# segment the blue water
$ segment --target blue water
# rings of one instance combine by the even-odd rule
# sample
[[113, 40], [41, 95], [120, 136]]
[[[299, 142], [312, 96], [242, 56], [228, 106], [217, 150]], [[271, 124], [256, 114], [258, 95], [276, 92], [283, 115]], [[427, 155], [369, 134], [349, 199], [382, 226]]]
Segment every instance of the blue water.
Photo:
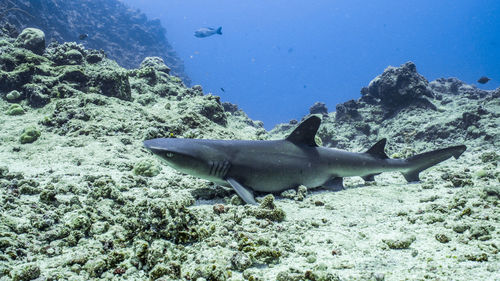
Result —
[[[364, 0], [317, 0], [313, 1], [281, 0], [256, 0], [246, 1], [224, 0], [123, 0], [128, 4], [143, 11], [151, 18], [159, 18], [167, 31], [167, 38], [185, 63], [186, 71], [195, 84], [201, 84], [205, 91], [221, 96], [222, 100], [238, 104], [253, 119], [262, 120], [268, 129], [278, 123], [300, 118], [307, 113], [310, 106], [317, 101], [325, 102], [330, 111], [334, 111], [336, 104], [360, 97], [360, 90], [389, 65], [398, 66], [408, 61], [415, 62], [418, 71], [430, 81], [442, 77], [456, 77], [468, 83], [474, 83], [483, 89], [494, 89], [500, 85], [500, 0], [421, 0], [417, 1], [393, 0], [368, 1]], [[193, 32], [200, 27], [214, 27], [223, 26], [223, 35], [200, 39], [193, 36]], [[476, 82], [483, 74], [494, 79], [485, 85], [481, 85]]]

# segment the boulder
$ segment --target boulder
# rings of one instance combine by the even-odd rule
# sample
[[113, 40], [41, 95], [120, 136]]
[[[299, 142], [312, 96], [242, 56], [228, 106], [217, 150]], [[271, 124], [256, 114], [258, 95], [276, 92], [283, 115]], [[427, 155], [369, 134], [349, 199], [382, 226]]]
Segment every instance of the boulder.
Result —
[[328, 110], [325, 103], [320, 102], [316, 102], [310, 107], [309, 112], [310, 110], [310, 114], [319, 114], [326, 115], [328, 114]]
[[43, 31], [35, 28], [26, 28], [20, 33], [16, 39], [15, 44], [20, 47], [22, 47], [31, 51], [36, 54], [40, 55], [44, 53], [45, 47], [45, 35]]
[[428, 82], [423, 76], [417, 73], [416, 67], [413, 62], [408, 62], [398, 67], [387, 67], [382, 74], [378, 76], [370, 82], [368, 87], [362, 90], [363, 100], [366, 100], [371, 103], [376, 98], [384, 107], [391, 109], [395, 109], [416, 103], [422, 103], [422, 99], [425, 97], [433, 97], [433, 94]]
[[147, 57], [141, 62], [140, 67], [140, 68], [149, 67], [151, 67], [156, 70], [164, 73], [169, 74], [170, 70], [170, 68], [165, 64], [163, 59], [159, 57]]

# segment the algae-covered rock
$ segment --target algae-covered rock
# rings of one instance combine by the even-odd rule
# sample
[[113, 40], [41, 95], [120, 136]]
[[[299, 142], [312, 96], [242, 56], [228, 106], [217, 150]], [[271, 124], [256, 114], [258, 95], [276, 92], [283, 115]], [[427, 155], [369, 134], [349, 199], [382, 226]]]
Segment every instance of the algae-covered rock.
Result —
[[25, 113], [25, 112], [21, 105], [17, 104], [12, 104], [6, 112], [7, 115], [21, 115]]
[[13, 281], [26, 281], [33, 280], [39, 277], [40, 277], [40, 268], [37, 264], [33, 263], [29, 263], [27, 264], [23, 264], [17, 267], [13, 270], [11, 272], [11, 277]]
[[23, 86], [23, 91], [27, 98], [31, 106], [36, 107], [41, 107], [49, 103], [50, 101], [50, 96], [48, 87], [42, 84], [30, 83]]
[[22, 47], [31, 51], [36, 54], [40, 55], [44, 53], [45, 47], [45, 33], [41, 30], [34, 28], [26, 28], [19, 34], [15, 42], [16, 45]]
[[228, 279], [229, 278], [229, 274], [227, 270], [225, 270], [222, 266], [215, 264], [209, 264], [207, 265], [203, 265], [197, 266], [194, 270], [190, 275], [190, 279], [193, 280], [205, 280], [220, 281], [224, 281]]
[[90, 277], [99, 277], [108, 269], [106, 261], [102, 258], [96, 258], [90, 260], [85, 264], [84, 269], [88, 272]]
[[56, 199], [57, 192], [55, 189], [51, 188], [44, 188], [40, 193], [39, 197], [41, 202], [48, 204], [52, 204], [57, 202], [57, 197]]
[[136, 164], [133, 169], [134, 174], [149, 177], [153, 177], [159, 174], [160, 170], [158, 164], [157, 166], [156, 162], [150, 159], [145, 159]]
[[275, 264], [279, 262], [279, 258], [282, 256], [282, 252], [278, 249], [274, 249], [270, 247], [258, 247], [255, 252], [252, 253], [252, 258], [256, 260], [256, 261], [260, 263], [271, 264]]
[[435, 236], [436, 240], [437, 240], [442, 243], [447, 243], [451, 240], [447, 235], [443, 234], [436, 234]]
[[231, 257], [231, 262], [232, 268], [239, 271], [243, 271], [248, 268], [253, 264], [251, 259], [246, 253], [238, 251]]
[[500, 160], [500, 155], [498, 155], [495, 151], [491, 151], [489, 152], [484, 152], [480, 157], [482, 162], [485, 163], [493, 163], [495, 166]]
[[158, 71], [163, 72], [169, 75], [170, 69], [168, 66], [166, 66], [162, 58], [158, 57], [147, 57], [141, 62], [140, 67], [141, 68], [150, 67]]
[[264, 197], [259, 207], [255, 208], [249, 209], [249, 213], [257, 218], [262, 219], [268, 219], [272, 221], [280, 222], [284, 220], [286, 216], [284, 210], [276, 206], [274, 202], [274, 195], [270, 194]]
[[406, 236], [408, 237], [403, 237], [396, 239], [383, 239], [382, 241], [391, 249], [408, 249], [412, 243], [416, 240], [416, 237], [414, 236]]
[[4, 97], [9, 101], [14, 101], [20, 98], [21, 95], [19, 91], [15, 90], [14, 90], [10, 92]]
[[127, 72], [125, 70], [117, 68], [101, 68], [96, 71], [90, 72], [91, 78], [91, 86], [97, 87], [103, 95], [114, 97], [124, 100], [131, 100], [131, 90]]
[[340, 281], [341, 279], [335, 274], [330, 273], [323, 270], [318, 269], [310, 270], [303, 271], [299, 269], [290, 267], [288, 270], [279, 272], [275, 279], [278, 281], [301, 281], [305, 280], [316, 281]]
[[32, 126], [24, 129], [22, 133], [20, 139], [21, 144], [32, 143], [38, 139], [41, 135], [40, 130], [37, 128], [33, 126]]
[[173, 279], [178, 280], [181, 278], [181, 267], [177, 264], [172, 262], [168, 264], [162, 263], [157, 263], [149, 273], [149, 276], [151, 280], [156, 280], [162, 277], [166, 277], [168, 281], [169, 280]]

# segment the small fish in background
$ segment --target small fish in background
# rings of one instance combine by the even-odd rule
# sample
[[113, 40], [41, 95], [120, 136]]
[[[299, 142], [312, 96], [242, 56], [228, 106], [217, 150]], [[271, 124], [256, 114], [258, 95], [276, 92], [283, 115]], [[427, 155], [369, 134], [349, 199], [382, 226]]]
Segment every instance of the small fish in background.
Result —
[[225, 89], [221, 87], [220, 90], [225, 93]]
[[82, 40], [84, 40], [88, 38], [88, 34], [85, 34], [83, 33], [79, 35], [79, 39]]
[[288, 50], [288, 53], [292, 53], [294, 50], [291, 46]]
[[477, 81], [477, 82], [481, 84], [485, 84], [489, 81], [491, 80], [491, 79], [485, 76], [480, 77]]
[[195, 31], [194, 36], [199, 38], [203, 38], [211, 36], [217, 34], [222, 35], [222, 27], [220, 27], [216, 29], [214, 28], [201, 28]]

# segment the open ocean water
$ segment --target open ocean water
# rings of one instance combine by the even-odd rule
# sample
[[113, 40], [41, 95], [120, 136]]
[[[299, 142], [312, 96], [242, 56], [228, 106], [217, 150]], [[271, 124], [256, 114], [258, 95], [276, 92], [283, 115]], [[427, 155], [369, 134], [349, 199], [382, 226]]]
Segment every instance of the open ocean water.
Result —
[[[336, 104], [360, 97], [360, 90], [389, 65], [398, 66], [410, 60], [416, 64], [418, 71], [430, 81], [442, 77], [456, 77], [467, 83], [474, 83], [483, 89], [493, 89], [500, 86], [500, 38], [500, 2], [492, 0], [400, 1], [391, 0], [375, 1], [337, 1], [257, 0], [253, 1], [209, 0], [122, 0], [127, 4], [144, 12], [151, 18], [159, 18], [167, 31], [167, 37], [180, 57], [184, 60], [187, 73], [195, 84], [201, 84], [205, 91], [221, 96], [222, 100], [238, 104], [251, 118], [263, 121], [268, 130], [278, 123], [296, 119], [308, 113], [308, 108], [316, 101], [325, 102], [330, 111], [334, 111]], [[222, 27], [222, 34], [200, 39], [194, 36], [194, 31], [201, 27]], [[482, 76], [493, 78], [485, 86], [476, 82]]]

